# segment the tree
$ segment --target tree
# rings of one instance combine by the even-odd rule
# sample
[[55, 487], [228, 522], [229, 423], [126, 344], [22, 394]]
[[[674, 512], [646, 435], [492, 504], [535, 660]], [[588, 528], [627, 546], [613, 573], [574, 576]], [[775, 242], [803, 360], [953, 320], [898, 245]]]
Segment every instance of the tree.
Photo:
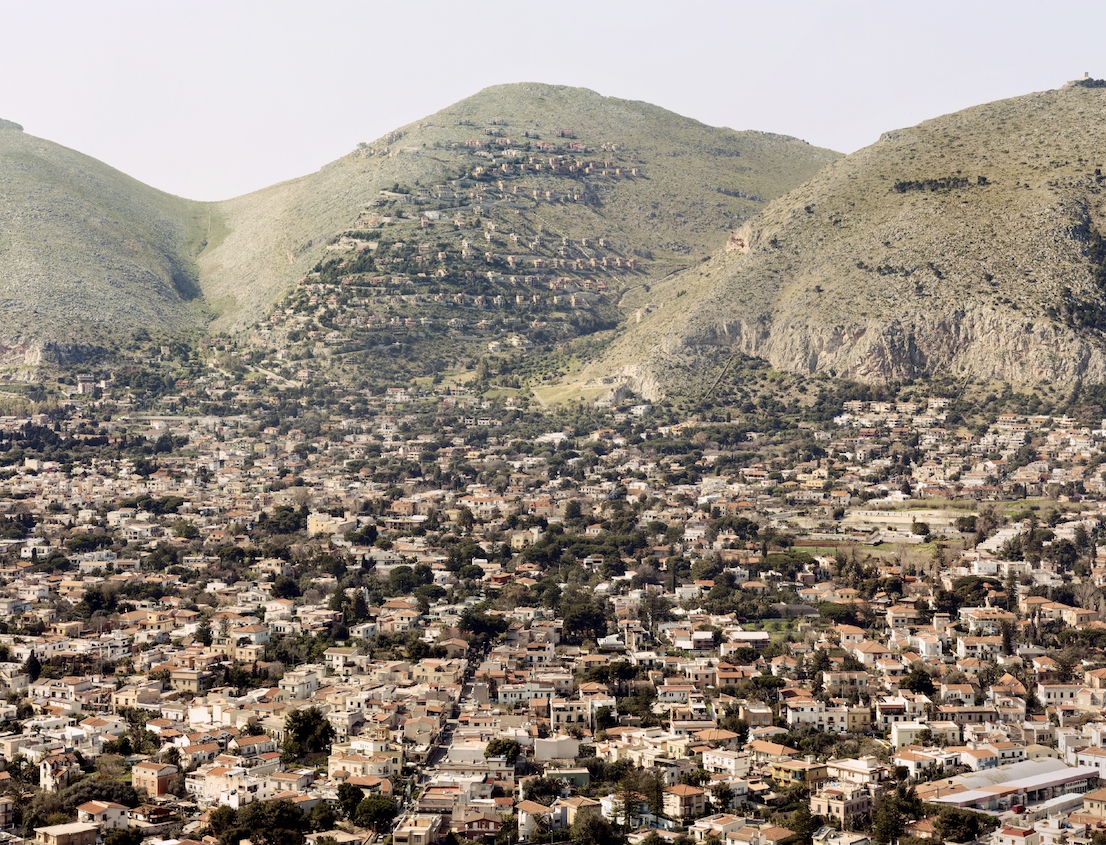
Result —
[[243, 838], [248, 838], [257, 845], [303, 845], [305, 838], [302, 830], [305, 821], [304, 812], [288, 800], [257, 801], [238, 810], [236, 818], [236, 825], [225, 833], [220, 839], [221, 845], [236, 845]]
[[665, 776], [658, 768], [654, 767], [639, 772], [637, 784], [637, 790], [645, 799], [649, 806], [651, 812], [659, 817], [663, 811], [663, 804], [665, 784]]
[[505, 756], [509, 765], [514, 765], [519, 755], [521, 748], [517, 740], [500, 737], [489, 741], [485, 749], [484, 755], [486, 759], [488, 758]]
[[564, 789], [564, 783], [554, 778], [544, 777], [536, 777], [526, 781], [525, 792], [527, 799], [547, 806], [551, 805], [556, 799], [560, 797]]
[[421, 607], [425, 606], [428, 611], [431, 604], [445, 597], [447, 592], [443, 587], [433, 584], [428, 584], [417, 587], [414, 594]]
[[335, 612], [340, 613], [344, 612], [346, 595], [342, 589], [338, 589], [333, 592], [328, 603], [328, 609]]
[[1074, 678], [1076, 669], [1080, 663], [1079, 658], [1074, 654], [1066, 650], [1055, 654], [1054, 658], [1056, 662], [1056, 678], [1058, 683], [1070, 683]]
[[391, 824], [398, 812], [398, 808], [395, 801], [389, 797], [378, 793], [365, 798], [358, 804], [355, 815], [356, 822], [359, 826], [372, 828], [375, 832]]
[[410, 594], [418, 585], [412, 566], [401, 565], [392, 570], [389, 576], [389, 589], [396, 594], [405, 595]]
[[200, 533], [199, 530], [193, 522], [183, 519], [178, 519], [172, 523], [171, 528], [173, 534], [177, 537], [190, 540], [198, 537]]
[[294, 711], [286, 717], [286, 738], [284, 752], [294, 758], [298, 758], [325, 750], [334, 740], [336, 736], [335, 730], [323, 713], [316, 705], [308, 708]]
[[608, 821], [600, 815], [595, 813], [578, 813], [570, 829], [570, 838], [575, 845], [620, 845], [622, 839]]
[[564, 609], [564, 629], [566, 641], [572, 644], [580, 644], [587, 639], [597, 640], [606, 634], [606, 619], [601, 609], [591, 599], [573, 604]]
[[144, 838], [144, 833], [141, 828], [135, 828], [126, 827], [122, 828], [114, 828], [105, 833], [103, 837], [103, 845], [141, 845]]
[[334, 828], [337, 818], [331, 805], [325, 801], [321, 801], [313, 807], [306, 815], [306, 824], [313, 832], [328, 831]]
[[33, 650], [22, 665], [22, 672], [28, 676], [31, 682], [37, 681], [41, 675], [42, 671], [42, 665], [36, 653]]
[[935, 687], [932, 678], [924, 669], [919, 666], [913, 669], [899, 681], [899, 687], [916, 693], [920, 693], [928, 695], [934, 693]]
[[639, 771], [629, 767], [623, 774], [619, 782], [619, 788], [616, 794], [612, 813], [615, 824], [621, 820], [623, 830], [628, 831], [636, 829], [639, 815]]
[[37, 781], [39, 774], [39, 769], [33, 762], [24, 755], [17, 752], [7, 764], [6, 772], [10, 775], [7, 787], [9, 793], [17, 796], [22, 795], [26, 787], [30, 784]]
[[108, 755], [117, 755], [121, 757], [130, 757], [134, 752], [133, 745], [129, 735], [125, 733], [108, 742], [104, 743], [103, 748], [104, 753]]
[[275, 580], [271, 591], [274, 597], [282, 599], [295, 599], [301, 595], [300, 590], [295, 580], [287, 576], [279, 575]]
[[698, 787], [702, 787], [711, 780], [710, 773], [701, 768], [681, 774], [678, 779], [680, 783]]
[[365, 621], [369, 615], [367, 604], [362, 590], [358, 589], [355, 593], [352, 608], [352, 613], [353, 619], [357, 622]]
[[716, 807], [721, 811], [729, 809], [734, 796], [733, 790], [726, 782], [719, 782], [711, 787], [712, 800]]
[[340, 811], [346, 818], [352, 821], [355, 816], [358, 805], [364, 800], [365, 796], [363, 790], [348, 782], [344, 782], [338, 786], [337, 795], [337, 803]]
[[796, 835], [797, 840], [805, 845], [811, 845], [814, 832], [819, 828], [819, 824], [812, 814], [808, 803], [804, 802], [799, 804], [798, 808], [793, 812], [787, 825]]
[[748, 723], [737, 715], [738, 712], [736, 708], [732, 708], [732, 713], [728, 711], [724, 719], [724, 724], [719, 724], [722, 728], [737, 734], [735, 741], [738, 746], [742, 746], [748, 741], [749, 728]]
[[902, 836], [905, 828], [905, 820], [894, 797], [885, 794], [878, 799], [872, 814], [872, 834], [874, 841], [881, 845], [885, 845]]
[[1071, 569], [1079, 557], [1078, 548], [1069, 540], [1065, 539], [1061, 539], [1054, 542], [1046, 548], [1048, 558], [1056, 563], [1061, 571], [1066, 571]]
[[595, 719], [595, 725], [597, 730], [605, 730], [617, 726], [617, 718], [610, 706], [605, 706], [597, 709]]
[[538, 844], [543, 843], [549, 843], [552, 838], [552, 831], [550, 817], [542, 815], [538, 817], [535, 821], [534, 829], [530, 832], [529, 842]]
[[941, 809], [935, 824], [936, 831], [943, 840], [960, 843], [972, 841], [982, 833], [984, 828], [984, 819], [980, 814], [954, 807], [946, 807]]
[[475, 523], [474, 517], [472, 512], [467, 506], [463, 506], [458, 513], [457, 522], [458, 527], [467, 531], [472, 529]]
[[196, 635], [196, 640], [206, 647], [211, 647], [213, 640], [213, 634], [210, 620], [205, 619], [198, 624]]
[[166, 792], [178, 798], [184, 798], [187, 794], [187, 785], [184, 773], [179, 770], [171, 779]]
[[519, 837], [517, 816], [513, 813], [500, 814], [501, 824], [495, 836], [495, 845], [512, 845], [517, 842]]
[[815, 650], [811, 662], [809, 671], [812, 676], [818, 676], [822, 673], [831, 669], [831, 663], [828, 654], [825, 649], [820, 648]]
[[208, 825], [211, 832], [214, 836], [219, 837], [224, 833], [235, 825], [237, 814], [234, 808], [227, 805], [218, 805], [210, 811], [208, 818]]
[[[133, 786], [116, 781], [104, 781], [87, 778], [56, 792], [39, 791], [29, 803], [29, 806], [23, 806], [23, 824], [30, 828], [43, 825], [52, 814], [60, 813], [66, 821], [79, 805], [91, 800], [110, 801], [132, 808], [139, 805], [138, 793]], [[17, 802], [17, 808], [29, 802]]]
[[[95, 770], [98, 778], [106, 780], [116, 779], [122, 777], [126, 772], [125, 762], [123, 758], [112, 753], [103, 753], [95, 759]], [[112, 743], [106, 743], [105, 748], [109, 745]]]
[[423, 659], [429, 656], [430, 650], [429, 644], [424, 640], [419, 637], [416, 633], [408, 642], [406, 649], [406, 656], [408, 660], [415, 662]]
[[1004, 621], [1001, 625], [1002, 647], [1003, 654], [1008, 656], [1013, 654], [1013, 628], [1010, 623]]

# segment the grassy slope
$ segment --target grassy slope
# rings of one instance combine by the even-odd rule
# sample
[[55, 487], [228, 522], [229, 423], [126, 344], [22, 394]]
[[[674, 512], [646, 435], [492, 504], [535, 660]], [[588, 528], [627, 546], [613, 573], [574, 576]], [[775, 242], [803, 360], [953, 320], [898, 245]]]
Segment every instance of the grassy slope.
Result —
[[[705, 265], [671, 279], [634, 304], [652, 304], [652, 312], [629, 331], [604, 364], [609, 367], [628, 366], [641, 358], [643, 343], [651, 347], [653, 373], [670, 380], [678, 368], [706, 361], [676, 360], [692, 346], [715, 358], [733, 343], [790, 369], [813, 371], [850, 362], [845, 353], [892, 324], [906, 324], [908, 341], [929, 346], [916, 356], [949, 362], [970, 372], [972, 347], [986, 342], [988, 332], [1022, 332], [1055, 344], [1055, 354], [1087, 354], [1072, 333], [1045, 312], [1065, 295], [1101, 302], [1086, 257], [1088, 227], [1100, 228], [1106, 218], [1094, 169], [1106, 166], [1106, 142], [1098, 131], [1106, 101], [1106, 91], [1066, 88], [980, 106], [886, 134], [879, 142], [827, 167], [808, 182], [778, 200], [740, 231], [751, 251], [721, 253]], [[955, 176], [989, 184], [941, 192], [892, 190], [895, 182]], [[1002, 360], [987, 361], [982, 374], [1001, 378]], [[801, 332], [817, 332], [822, 346], [804, 345]], [[1049, 350], [1038, 350], [1042, 375], [1052, 364]]]
[[[250, 325], [322, 257], [327, 239], [352, 224], [383, 187], [437, 183], [472, 167], [474, 159], [461, 141], [484, 138], [488, 124], [521, 142], [526, 132], [550, 139], [565, 127], [588, 145], [587, 160], [604, 161], [603, 143], [617, 144], [638, 156], [644, 177], [589, 184], [598, 201], [579, 205], [533, 205], [509, 221], [512, 229], [532, 234], [540, 224], [548, 233], [576, 238], [602, 234], [617, 241], [623, 254], [651, 255], [650, 273], [657, 276], [689, 266], [719, 246], [734, 227], [758, 212], [766, 203], [840, 156], [784, 136], [709, 127], [648, 104], [602, 97], [585, 89], [527, 83], [493, 87], [380, 139], [369, 153], [353, 153], [309, 175], [220, 203], [198, 203], [164, 194], [80, 153], [23, 133], [13, 124], [0, 124], [0, 311], [5, 336], [103, 344], [138, 327], [176, 330], [214, 323], [219, 330]], [[534, 174], [526, 188], [564, 187], [564, 181]]]
[[[220, 324], [241, 326], [256, 320], [281, 292], [311, 269], [322, 255], [326, 237], [352, 224], [366, 204], [395, 183], [429, 185], [453, 176], [474, 162], [467, 150], [452, 146], [469, 138], [487, 140], [483, 129], [494, 120], [496, 129], [521, 142], [526, 131], [550, 140], [559, 129], [570, 129], [589, 146], [588, 160], [603, 161], [602, 142], [615, 143], [638, 154], [646, 177], [599, 186], [599, 204], [584, 206], [545, 205], [523, 213], [513, 225], [530, 232], [540, 223], [551, 233], [576, 238], [600, 233], [617, 239], [627, 250], [652, 253], [659, 273], [682, 268], [720, 246], [730, 231], [774, 198], [840, 156], [785, 136], [712, 128], [648, 104], [602, 97], [585, 89], [527, 83], [492, 87], [373, 143], [374, 155], [350, 154], [313, 174], [219, 204], [231, 234], [202, 257], [205, 293], [224, 316]], [[527, 184], [540, 189], [546, 184], [536, 174]], [[723, 195], [718, 188], [746, 196]]]
[[203, 234], [195, 220], [202, 215], [204, 206], [157, 191], [87, 156], [9, 127], [0, 129], [0, 313], [6, 338], [28, 333], [42, 339], [94, 341], [106, 339], [119, 330], [141, 326], [177, 329], [202, 322], [205, 316], [193, 257], [202, 245]]

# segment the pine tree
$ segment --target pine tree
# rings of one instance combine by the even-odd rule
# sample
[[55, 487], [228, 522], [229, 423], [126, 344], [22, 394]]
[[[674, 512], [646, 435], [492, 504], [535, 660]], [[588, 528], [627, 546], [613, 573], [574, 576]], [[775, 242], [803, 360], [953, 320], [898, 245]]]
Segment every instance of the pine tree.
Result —
[[347, 819], [353, 819], [359, 804], [365, 797], [362, 790], [350, 783], [343, 783], [339, 785], [337, 795], [339, 808]]
[[1006, 609], [1010, 612], [1017, 614], [1018, 608], [1016, 584], [1012, 568], [1008, 568], [1004, 584], [1004, 591], [1006, 594]]
[[332, 594], [328, 603], [328, 609], [335, 612], [342, 613], [345, 605], [346, 596], [343, 590], [339, 588]]
[[42, 671], [42, 665], [36, 653], [33, 650], [22, 666], [22, 672], [28, 676], [32, 683], [38, 680]]
[[654, 815], [660, 816], [663, 811], [663, 800], [665, 784], [663, 775], [657, 768], [650, 768], [641, 773], [638, 791], [643, 795], [651, 810]]
[[902, 836], [905, 828], [905, 821], [896, 801], [893, 797], [886, 795], [878, 799], [872, 814], [872, 834], [874, 841], [880, 845], [885, 845]]
[[367, 605], [362, 591], [358, 589], [354, 597], [352, 614], [356, 622], [365, 621], [369, 616]]
[[732, 802], [734, 794], [732, 788], [724, 781], [716, 784], [711, 787], [712, 802], [718, 811], [723, 812], [727, 810]]
[[629, 769], [623, 776], [620, 783], [620, 787], [615, 804], [614, 814], [616, 823], [621, 820], [624, 831], [633, 831], [636, 827], [638, 802], [637, 797], [638, 782], [637, 770]]
[[808, 803], [804, 802], [792, 813], [787, 826], [794, 831], [797, 841], [807, 845], [811, 845], [814, 832], [818, 829], [819, 824], [812, 814]]

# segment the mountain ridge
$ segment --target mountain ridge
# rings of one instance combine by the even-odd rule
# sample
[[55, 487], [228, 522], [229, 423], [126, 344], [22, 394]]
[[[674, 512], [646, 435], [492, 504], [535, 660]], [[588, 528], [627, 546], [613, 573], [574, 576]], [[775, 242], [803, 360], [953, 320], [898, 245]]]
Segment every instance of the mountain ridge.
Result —
[[25, 133], [15, 122], [5, 121], [0, 128], [0, 306], [7, 337], [23, 335], [55, 341], [72, 341], [78, 333], [90, 340], [108, 336], [120, 319], [130, 328], [160, 324], [175, 330], [187, 328], [202, 311], [198, 274], [194, 261], [201, 236], [195, 219], [206, 206], [161, 192], [83, 154]]
[[[220, 203], [231, 230], [241, 230], [222, 251], [205, 256], [200, 262], [218, 299], [232, 296], [242, 279], [263, 292], [256, 302], [269, 303], [318, 258], [318, 239], [327, 237], [345, 221], [352, 226], [362, 203], [371, 201], [383, 186], [397, 182], [410, 184], [435, 177], [445, 179], [467, 165], [467, 150], [455, 146], [460, 138], [480, 139], [485, 131], [547, 136], [557, 126], [595, 143], [604, 141], [626, 147], [640, 140], [637, 127], [655, 125], [658, 119], [679, 122], [701, 136], [725, 139], [736, 151], [738, 143], [757, 148], [793, 146], [808, 149], [815, 166], [804, 165], [810, 172], [838, 156], [787, 136], [755, 132], [742, 133], [712, 127], [646, 103], [602, 96], [589, 90], [538, 83], [511, 83], [487, 88], [418, 121], [407, 124], [311, 174]], [[284, 207], [275, 212], [290, 223], [305, 209], [310, 211], [310, 236], [305, 237], [300, 226], [294, 227], [295, 235], [286, 236], [281, 253], [239, 247], [251, 241], [258, 229], [272, 219], [276, 194]], [[775, 195], [781, 176], [756, 173], [743, 181], [749, 182], [748, 198], [722, 195], [730, 205], [750, 215], [765, 203], [757, 194]], [[679, 220], [666, 219], [666, 224], [682, 229], [678, 246], [706, 253], [720, 242], [720, 228], [704, 237]], [[260, 315], [262, 309], [248, 305], [246, 311], [216, 322], [238, 330]], [[234, 252], [243, 260], [233, 261], [234, 273], [222, 273], [224, 257]], [[674, 238], [659, 243], [639, 244], [639, 248], [663, 250]], [[575, 117], [572, 127], [560, 127], [559, 120], [566, 112]], [[664, 156], [671, 156], [679, 145], [674, 141], [660, 147]], [[642, 231], [660, 233], [662, 226], [641, 222]], [[274, 275], [267, 281], [260, 273], [263, 266]], [[331, 198], [341, 196], [346, 206], [337, 206]], [[723, 170], [718, 178], [729, 179], [734, 175]], [[629, 208], [620, 214], [623, 220], [633, 215]], [[626, 198], [615, 197], [614, 202], [628, 205]], [[707, 178], [701, 173], [694, 174], [700, 184]], [[699, 171], [710, 169], [704, 160]]]
[[780, 369], [877, 383], [943, 373], [1020, 382], [1106, 379], [1106, 328], [1101, 250], [1090, 252], [1106, 219], [1101, 193], [1106, 147], [1094, 133], [1106, 105], [1106, 91], [1071, 86], [978, 106], [884, 134], [877, 143], [831, 164], [733, 232], [726, 248], [701, 267], [668, 280], [664, 287], [686, 291], [682, 302], [661, 290], [639, 324], [632, 325], [601, 364], [617, 370], [648, 395], [660, 395], [686, 371], [716, 372], [733, 352], [764, 358]]
[[[840, 155], [782, 135], [715, 128], [646, 103], [604, 97], [582, 88], [515, 82], [489, 88], [386, 135], [311, 173], [223, 202], [197, 202], [163, 193], [78, 152], [26, 134], [12, 121], [0, 133], [0, 307], [7, 318], [2, 333], [9, 348], [8, 369], [35, 366], [46, 349], [112, 348], [140, 329], [240, 333], [264, 325], [275, 306], [319, 267], [348, 230], [377, 233], [389, 227], [416, 234], [420, 214], [455, 215], [458, 227], [446, 244], [477, 235], [490, 238], [495, 223], [536, 244], [554, 235], [569, 244], [578, 270], [582, 256], [597, 254], [587, 235], [608, 238], [623, 268], [637, 262], [633, 282], [659, 277], [695, 262], [722, 244], [731, 229], [763, 207], [767, 200], [802, 181]], [[548, 243], [526, 261], [564, 262]], [[436, 217], [430, 228], [439, 237], [452, 227]]]

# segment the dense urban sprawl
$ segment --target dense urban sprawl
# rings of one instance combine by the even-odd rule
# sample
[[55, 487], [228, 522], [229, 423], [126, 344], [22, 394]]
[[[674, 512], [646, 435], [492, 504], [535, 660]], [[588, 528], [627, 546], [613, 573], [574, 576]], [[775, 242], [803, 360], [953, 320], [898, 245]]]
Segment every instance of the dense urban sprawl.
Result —
[[482, 395], [460, 383], [356, 389], [334, 384], [330, 403], [311, 402], [287, 378], [271, 373], [267, 383], [220, 376], [162, 386], [169, 398], [142, 403], [137, 383], [79, 377], [69, 398], [0, 419], [0, 682], [4, 690], [0, 828], [46, 845], [353, 843], [391, 837], [392, 845], [449, 843], [811, 843], [831, 845], [987, 838], [999, 845], [1106, 840], [1106, 790], [1097, 787], [1106, 756], [1106, 555], [1098, 555], [1106, 425], [1057, 414], [1000, 414], [970, 423], [944, 398], [844, 402], [824, 420], [785, 424], [712, 412], [683, 417], [672, 405], [631, 399], [615, 384], [596, 402], [539, 411], [513, 392]]

